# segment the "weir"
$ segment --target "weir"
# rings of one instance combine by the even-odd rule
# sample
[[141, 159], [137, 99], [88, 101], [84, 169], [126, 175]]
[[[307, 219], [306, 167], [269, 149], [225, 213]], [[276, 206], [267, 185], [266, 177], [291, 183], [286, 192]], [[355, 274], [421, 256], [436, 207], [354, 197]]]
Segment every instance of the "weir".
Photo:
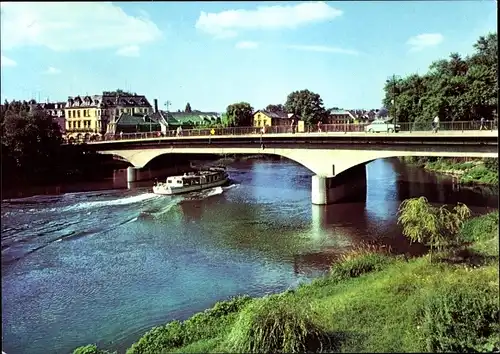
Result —
[[361, 164], [345, 171], [336, 176], [327, 177], [316, 175], [312, 176], [311, 193], [312, 204], [319, 205], [325, 205], [355, 199], [366, 198], [367, 183], [366, 182], [366, 164]]

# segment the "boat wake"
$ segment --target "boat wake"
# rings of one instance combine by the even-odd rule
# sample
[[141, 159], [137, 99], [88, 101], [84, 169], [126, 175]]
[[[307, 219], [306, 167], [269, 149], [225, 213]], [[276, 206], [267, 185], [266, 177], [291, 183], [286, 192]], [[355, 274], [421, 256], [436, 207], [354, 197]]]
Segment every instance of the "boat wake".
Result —
[[201, 200], [224, 193], [224, 189], [222, 187], [218, 186], [219, 187], [216, 187], [201, 191], [193, 192], [185, 196], [184, 199], [185, 200], [191, 201], [196, 200], [196, 201]]
[[158, 218], [167, 213], [180, 202], [181, 199], [177, 197], [172, 199], [165, 205], [161, 205], [153, 206], [145, 210], [141, 211], [137, 217], [133, 219], [133, 221], [144, 220], [149, 220], [153, 219]]
[[98, 208], [106, 206], [119, 206], [133, 204], [153, 199], [159, 198], [159, 196], [153, 193], [146, 193], [138, 195], [115, 199], [88, 202], [84, 202], [69, 206], [63, 209], [64, 211], [85, 209]]

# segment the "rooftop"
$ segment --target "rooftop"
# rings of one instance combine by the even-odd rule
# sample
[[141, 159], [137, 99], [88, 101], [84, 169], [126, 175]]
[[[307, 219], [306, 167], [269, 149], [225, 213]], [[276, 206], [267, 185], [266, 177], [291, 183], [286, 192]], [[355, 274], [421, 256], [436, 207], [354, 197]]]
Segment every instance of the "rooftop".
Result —
[[101, 108], [120, 107], [146, 107], [151, 108], [152, 106], [144, 95], [124, 93], [107, 92], [105, 91], [102, 95], [82, 96], [68, 97], [66, 108], [71, 107], [97, 107]]
[[255, 115], [257, 112], [261, 112], [265, 114], [267, 116], [271, 118], [287, 119], [293, 117], [293, 114], [291, 113], [287, 113], [282, 111], [280, 112], [274, 112], [263, 110], [259, 110], [254, 113]]

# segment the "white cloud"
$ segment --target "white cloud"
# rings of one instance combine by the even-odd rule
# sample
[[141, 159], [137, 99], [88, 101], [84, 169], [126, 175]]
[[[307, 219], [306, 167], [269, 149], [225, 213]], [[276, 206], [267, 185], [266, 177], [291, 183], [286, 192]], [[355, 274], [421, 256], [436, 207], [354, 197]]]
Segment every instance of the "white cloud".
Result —
[[0, 60], [1, 67], [12, 67], [17, 66], [17, 62], [9, 58], [4, 56], [5, 55], [1, 55]]
[[238, 49], [254, 49], [258, 48], [259, 44], [258, 42], [248, 41], [239, 41], [241, 42], [237, 42], [235, 46]]
[[26, 46], [43, 46], [55, 51], [85, 50], [103, 48], [116, 48], [128, 45], [135, 45], [154, 41], [160, 38], [162, 34], [158, 27], [144, 16], [136, 17], [128, 15], [119, 7], [109, 2], [77, 2], [73, 3], [57, 2], [40, 3], [24, 2], [1, 3], [1, 41], [3, 50]]
[[116, 54], [120, 56], [133, 57], [138, 57], [140, 54], [140, 48], [136, 45], [129, 45], [131, 46], [126, 46], [121, 48], [117, 50]]
[[406, 44], [410, 46], [410, 51], [419, 51], [424, 49], [424, 48], [436, 46], [441, 43], [444, 39], [443, 35], [439, 33], [423, 33], [425, 34], [420, 34], [409, 38]]
[[341, 10], [331, 7], [325, 2], [320, 1], [318, 2], [305, 2], [292, 5], [261, 6], [254, 10], [245, 10], [241, 9], [233, 10], [228, 10], [217, 13], [211, 13], [201, 12], [196, 24], [196, 28], [218, 38], [228, 38], [237, 36], [239, 30], [292, 29], [310, 23], [329, 21], [343, 14]]
[[51, 75], [56, 75], [62, 72], [58, 69], [53, 67], [48, 67], [48, 68], [45, 72], [44, 70], [44, 74]]
[[317, 45], [288, 45], [287, 48], [298, 50], [307, 51], [322, 52], [335, 53], [353, 55], [358, 55], [359, 53], [358, 51], [347, 49], [340, 48], [336, 47]]

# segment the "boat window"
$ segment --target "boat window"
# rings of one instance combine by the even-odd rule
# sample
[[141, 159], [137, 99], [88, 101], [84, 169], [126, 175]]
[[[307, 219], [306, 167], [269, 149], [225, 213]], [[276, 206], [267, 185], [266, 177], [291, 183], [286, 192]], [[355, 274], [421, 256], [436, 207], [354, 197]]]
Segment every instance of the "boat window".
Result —
[[172, 183], [172, 181], [173, 180], [169, 179], [168, 178], [167, 183]]
[[177, 184], [182, 184], [182, 180], [177, 180]]

